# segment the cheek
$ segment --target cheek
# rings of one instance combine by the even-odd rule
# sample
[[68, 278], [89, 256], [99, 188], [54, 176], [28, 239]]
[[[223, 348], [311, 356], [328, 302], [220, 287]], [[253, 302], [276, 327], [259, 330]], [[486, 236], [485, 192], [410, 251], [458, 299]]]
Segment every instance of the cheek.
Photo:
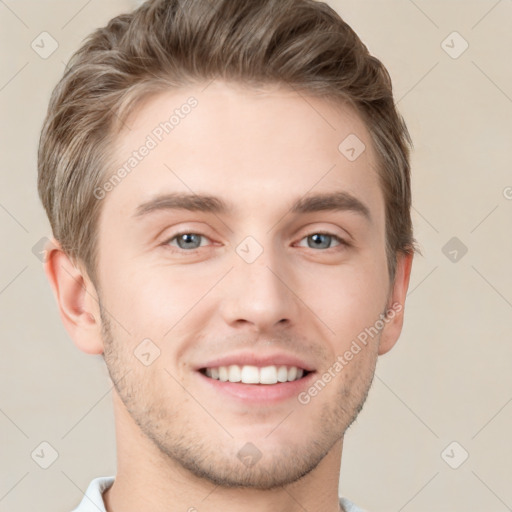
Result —
[[198, 306], [205, 294], [218, 279], [217, 274], [213, 275], [209, 272], [206, 276], [194, 271], [181, 269], [177, 266], [153, 265], [138, 266], [136, 270], [128, 271], [129, 263], [127, 263], [124, 272], [115, 269], [109, 274], [107, 282], [110, 312], [132, 335], [138, 337], [154, 337], [159, 339], [177, 324], [186, 323], [189, 316]]
[[302, 279], [300, 296], [304, 301], [330, 329], [333, 338], [342, 344], [348, 342], [362, 330], [374, 324], [385, 308], [387, 287], [387, 277], [386, 270], [382, 265], [369, 261], [367, 265], [357, 264], [346, 265], [336, 268], [332, 267]]

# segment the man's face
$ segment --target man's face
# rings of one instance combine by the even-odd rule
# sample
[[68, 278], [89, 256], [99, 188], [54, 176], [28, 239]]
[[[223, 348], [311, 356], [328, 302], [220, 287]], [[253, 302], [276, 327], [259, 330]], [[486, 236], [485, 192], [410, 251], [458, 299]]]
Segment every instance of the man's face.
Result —
[[[99, 229], [99, 264], [105, 360], [128, 417], [158, 449], [163, 461], [179, 465], [222, 486], [242, 485], [265, 489], [293, 482], [314, 469], [344, 433], [361, 408], [373, 377], [380, 335], [369, 337], [366, 345], [341, 370], [332, 371], [338, 355], [343, 355], [362, 331], [373, 326], [387, 307], [390, 287], [386, 262], [384, 202], [376, 171], [376, 158], [365, 124], [349, 108], [335, 108], [325, 101], [278, 88], [264, 94], [216, 82], [209, 85], [161, 94], [144, 103], [130, 119], [115, 151], [119, 167], [146, 143], [151, 150], [103, 200]], [[207, 366], [219, 373], [219, 359], [234, 356], [221, 367], [238, 363], [243, 373], [252, 374], [242, 366], [273, 367], [262, 372], [272, 381], [274, 374], [293, 378], [294, 369], [279, 370], [279, 366], [303, 366], [311, 371], [293, 383], [260, 384], [228, 383], [205, 376]], [[305, 200], [319, 194], [348, 193], [368, 208], [368, 217], [351, 202], [339, 202], [344, 207], [323, 209], [318, 201], [305, 206]], [[210, 200], [203, 209], [170, 208], [170, 194], [190, 195], [199, 204], [198, 196], [212, 196], [227, 204], [228, 210], [211, 208], [218, 203]], [[198, 105], [180, 110], [183, 115], [168, 134], [156, 128], [193, 95]], [[340, 143], [353, 133], [367, 148], [354, 160], [354, 152]], [[330, 369], [333, 376], [314, 396], [305, 392]], [[258, 460], [252, 465], [240, 460], [246, 454]]]

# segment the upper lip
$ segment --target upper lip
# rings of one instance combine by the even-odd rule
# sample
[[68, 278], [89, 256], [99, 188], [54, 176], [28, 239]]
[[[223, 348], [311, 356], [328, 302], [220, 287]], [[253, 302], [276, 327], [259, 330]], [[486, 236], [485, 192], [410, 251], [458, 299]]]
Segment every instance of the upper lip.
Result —
[[209, 361], [196, 367], [196, 370], [207, 368], [213, 368], [223, 366], [238, 365], [242, 366], [249, 365], [260, 367], [271, 366], [294, 366], [309, 371], [314, 371], [314, 368], [304, 360], [292, 354], [288, 354], [283, 352], [269, 353], [263, 354], [261, 353], [257, 354], [253, 352], [240, 352], [217, 358]]

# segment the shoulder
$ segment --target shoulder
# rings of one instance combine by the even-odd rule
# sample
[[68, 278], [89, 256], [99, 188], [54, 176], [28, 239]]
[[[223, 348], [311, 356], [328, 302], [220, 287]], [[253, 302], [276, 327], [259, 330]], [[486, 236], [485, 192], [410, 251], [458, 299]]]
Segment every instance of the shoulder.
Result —
[[345, 512], [367, 512], [362, 509], [358, 507], [353, 503], [346, 498], [340, 497], [340, 504], [342, 508]]
[[115, 479], [115, 476], [105, 476], [93, 479], [90, 483], [79, 505], [71, 512], [105, 512], [105, 508], [102, 495], [104, 491], [112, 485]]

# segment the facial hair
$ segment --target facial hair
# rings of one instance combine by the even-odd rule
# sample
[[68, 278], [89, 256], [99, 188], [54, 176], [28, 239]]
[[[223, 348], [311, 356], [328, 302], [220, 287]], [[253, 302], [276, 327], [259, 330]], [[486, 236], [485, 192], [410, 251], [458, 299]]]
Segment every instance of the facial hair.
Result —
[[[109, 317], [100, 300], [100, 310], [104, 348], [103, 356], [116, 391], [127, 411], [144, 436], [154, 444], [165, 464], [187, 470], [196, 477], [225, 488], [247, 488], [263, 490], [271, 490], [296, 482], [314, 470], [345, 433], [361, 411], [372, 383], [377, 357], [372, 357], [363, 372], [352, 371], [350, 379], [346, 378], [337, 392], [335, 401], [324, 404], [316, 421], [315, 435], [300, 444], [281, 444], [278, 450], [267, 450], [256, 442], [256, 449], [261, 449], [262, 457], [257, 463], [250, 467], [242, 465], [237, 455], [243, 442], [226, 436], [222, 438], [208, 437], [198, 430], [198, 417], [194, 414], [184, 414], [179, 399], [175, 402], [165, 397], [158, 391], [169, 382], [170, 375], [161, 368], [154, 370], [144, 367], [133, 355], [129, 337], [119, 329], [114, 329]], [[300, 429], [300, 414], [307, 414], [307, 408], [297, 403], [295, 414], [291, 414]]]

